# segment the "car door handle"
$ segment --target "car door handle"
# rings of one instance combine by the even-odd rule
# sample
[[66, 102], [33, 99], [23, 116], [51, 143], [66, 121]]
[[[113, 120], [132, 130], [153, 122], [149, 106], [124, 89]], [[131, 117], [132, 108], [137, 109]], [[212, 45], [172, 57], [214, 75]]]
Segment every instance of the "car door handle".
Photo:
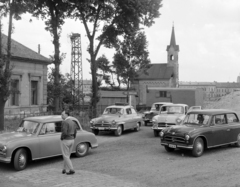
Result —
[[227, 129], [227, 131], [230, 131], [230, 129]]

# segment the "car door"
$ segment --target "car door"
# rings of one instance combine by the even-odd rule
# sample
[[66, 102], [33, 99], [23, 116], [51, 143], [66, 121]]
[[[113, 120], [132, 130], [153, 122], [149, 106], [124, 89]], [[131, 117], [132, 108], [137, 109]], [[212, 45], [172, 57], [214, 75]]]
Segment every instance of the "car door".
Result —
[[124, 129], [131, 129], [133, 125], [132, 113], [131, 108], [126, 108], [126, 112], [125, 121]]
[[240, 127], [239, 120], [236, 114], [234, 113], [230, 113], [226, 114], [226, 116], [227, 122], [229, 126], [230, 131], [229, 129], [229, 136], [230, 142], [235, 142], [237, 141], [237, 137], [240, 132]]
[[217, 115], [213, 116], [211, 126], [211, 130], [209, 132], [208, 141], [208, 145], [211, 146], [216, 146], [225, 144], [230, 142], [229, 134], [229, 127], [227, 123], [226, 124], [226, 119], [224, 114], [220, 114], [222, 115]]
[[139, 120], [140, 116], [139, 116], [134, 108], [131, 108], [132, 116], [132, 121], [133, 119], [132, 124], [132, 128], [135, 128], [137, 123]]
[[39, 136], [40, 152], [40, 156], [43, 157], [48, 157], [58, 155], [62, 154], [61, 153], [60, 139], [61, 133], [61, 122], [50, 122], [52, 123], [47, 123], [43, 124], [42, 128], [40, 131]]

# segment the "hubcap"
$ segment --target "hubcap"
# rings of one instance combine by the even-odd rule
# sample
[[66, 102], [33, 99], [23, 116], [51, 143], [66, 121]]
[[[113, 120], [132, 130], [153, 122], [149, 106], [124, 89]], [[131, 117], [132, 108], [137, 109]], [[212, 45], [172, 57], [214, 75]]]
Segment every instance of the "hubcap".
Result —
[[25, 155], [21, 154], [19, 157], [19, 165], [20, 167], [24, 167], [26, 163], [26, 159]]
[[196, 145], [196, 150], [197, 154], [201, 154], [201, 153], [203, 149], [203, 145], [202, 144], [198, 142]]
[[121, 130], [122, 132], [120, 125], [118, 128], [118, 134], [121, 134]]
[[79, 145], [77, 150], [79, 154], [84, 154], [85, 153], [87, 148], [86, 144], [81, 144]]

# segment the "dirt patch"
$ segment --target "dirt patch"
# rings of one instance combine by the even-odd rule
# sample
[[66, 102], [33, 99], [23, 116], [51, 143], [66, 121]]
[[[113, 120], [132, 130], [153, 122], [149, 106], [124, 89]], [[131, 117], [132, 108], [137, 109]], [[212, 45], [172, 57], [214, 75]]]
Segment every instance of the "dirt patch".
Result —
[[204, 107], [202, 108], [207, 109], [229, 109], [235, 111], [238, 115], [240, 118], [240, 91], [235, 91], [233, 92], [232, 92], [227, 95], [221, 97], [218, 101], [210, 102], [206, 102]]

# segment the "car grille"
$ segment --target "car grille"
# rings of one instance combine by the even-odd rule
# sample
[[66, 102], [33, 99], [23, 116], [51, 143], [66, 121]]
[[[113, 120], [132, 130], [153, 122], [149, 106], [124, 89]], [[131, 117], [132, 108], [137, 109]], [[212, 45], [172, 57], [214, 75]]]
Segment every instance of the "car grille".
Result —
[[165, 135], [164, 137], [164, 141], [170, 143], [177, 143], [181, 144], [185, 143], [185, 139], [186, 138], [177, 136], [169, 135]]
[[172, 123], [158, 123], [158, 127], [168, 127], [176, 124]]
[[109, 127], [112, 126], [108, 123], [102, 123], [104, 124], [100, 123], [102, 124], [94, 124], [95, 127]]

